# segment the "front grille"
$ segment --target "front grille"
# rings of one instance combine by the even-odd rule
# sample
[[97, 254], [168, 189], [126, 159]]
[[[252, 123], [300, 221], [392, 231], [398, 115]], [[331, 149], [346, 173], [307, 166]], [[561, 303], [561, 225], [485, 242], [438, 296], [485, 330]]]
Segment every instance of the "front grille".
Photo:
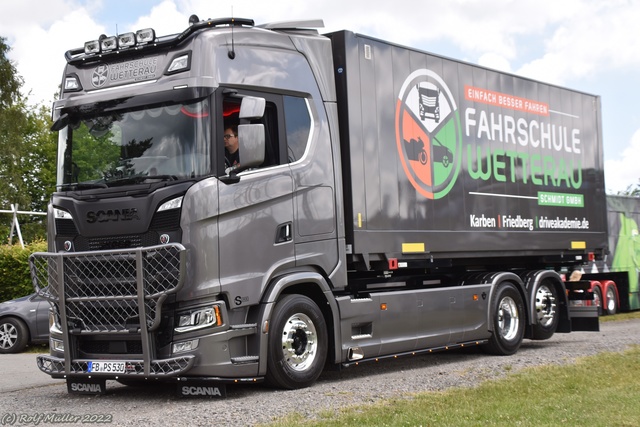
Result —
[[56, 219], [56, 233], [58, 237], [57, 244], [59, 248], [64, 247], [64, 242], [68, 240], [73, 242], [73, 250], [78, 252], [123, 249], [152, 246], [160, 244], [160, 233], [180, 231], [180, 223], [181, 209], [172, 209], [166, 211], [156, 212], [152, 219], [148, 230], [142, 233], [126, 235], [87, 237], [80, 235], [74, 221], [69, 219]]
[[156, 212], [153, 217], [150, 226], [150, 230], [174, 230], [179, 228], [180, 222], [181, 209], [172, 209], [166, 211]]
[[78, 232], [73, 220], [69, 219], [56, 219], [55, 222], [56, 231], [57, 235], [68, 236], [74, 236], [78, 234]]

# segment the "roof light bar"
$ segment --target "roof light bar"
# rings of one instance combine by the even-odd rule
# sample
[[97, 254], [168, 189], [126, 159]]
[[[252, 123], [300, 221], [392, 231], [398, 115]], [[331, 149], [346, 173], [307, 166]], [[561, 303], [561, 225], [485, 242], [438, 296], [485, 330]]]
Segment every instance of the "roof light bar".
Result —
[[[84, 48], [73, 49], [66, 52], [65, 57], [68, 63], [86, 63], [98, 61], [105, 55], [117, 54], [128, 50], [132, 52], [138, 49], [146, 49], [150, 47], [166, 48], [175, 46], [179, 44], [192, 34], [200, 30], [220, 27], [241, 26], [254, 26], [254, 21], [250, 19], [238, 18], [229, 18], [211, 19], [200, 21], [196, 15], [189, 18], [189, 27], [180, 34], [156, 38], [156, 32], [151, 28], [147, 28], [110, 37], [103, 35], [96, 40], [89, 41], [84, 44]], [[176, 62], [175, 66], [180, 72], [180, 66], [184, 64], [184, 60]]]

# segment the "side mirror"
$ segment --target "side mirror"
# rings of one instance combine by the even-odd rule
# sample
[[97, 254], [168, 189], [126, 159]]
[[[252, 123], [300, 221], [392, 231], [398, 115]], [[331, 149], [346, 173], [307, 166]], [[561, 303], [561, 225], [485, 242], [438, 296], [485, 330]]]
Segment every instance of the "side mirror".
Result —
[[238, 126], [239, 159], [241, 165], [241, 169], [245, 169], [258, 166], [264, 162], [265, 156], [265, 132], [263, 124], [243, 124]]
[[264, 125], [255, 123], [249, 124], [250, 120], [258, 120], [264, 117], [266, 106], [266, 100], [260, 97], [246, 96], [242, 98], [239, 116], [241, 123], [238, 127], [238, 135], [240, 168], [235, 171], [236, 173], [246, 169], [259, 166], [264, 162], [266, 150], [266, 139]]
[[239, 114], [239, 119], [245, 119], [249, 120], [254, 119], [260, 119], [264, 116], [266, 104], [266, 100], [264, 98], [247, 96], [242, 98], [241, 106]]

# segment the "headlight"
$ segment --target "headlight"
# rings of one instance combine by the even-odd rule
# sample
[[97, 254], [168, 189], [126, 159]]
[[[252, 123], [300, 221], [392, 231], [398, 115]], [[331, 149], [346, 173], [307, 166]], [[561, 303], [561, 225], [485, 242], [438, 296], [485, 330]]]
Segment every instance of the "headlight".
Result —
[[213, 305], [213, 306], [192, 310], [185, 312], [179, 313], [177, 317], [177, 323], [175, 328], [175, 332], [180, 333], [188, 332], [209, 327], [222, 325], [222, 319], [219, 305]]
[[164, 203], [157, 209], [157, 212], [180, 208], [182, 203], [183, 197], [184, 196], [180, 196], [180, 197], [175, 198]]
[[61, 334], [62, 334], [61, 327], [59, 322], [58, 317], [54, 312], [54, 311], [50, 309], [49, 312], [49, 327], [50, 333]]
[[57, 208], [53, 208], [54, 218], [59, 219], [73, 219], [72, 215], [68, 212], [64, 210]]

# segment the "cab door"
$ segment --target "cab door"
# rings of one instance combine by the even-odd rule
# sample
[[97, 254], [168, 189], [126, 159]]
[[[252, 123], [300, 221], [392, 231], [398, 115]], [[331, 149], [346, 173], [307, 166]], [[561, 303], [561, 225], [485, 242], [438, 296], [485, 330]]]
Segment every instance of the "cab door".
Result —
[[[293, 189], [292, 176], [286, 159], [282, 159], [282, 121], [279, 116], [280, 98], [267, 94], [258, 94], [266, 100], [264, 117], [251, 119], [250, 123], [263, 125], [265, 136], [265, 155], [263, 164], [240, 172], [231, 179], [226, 176], [221, 177], [219, 196], [219, 241], [220, 281], [223, 293], [227, 295], [231, 308], [258, 304], [269, 280], [280, 271], [294, 266], [293, 217]], [[225, 114], [223, 125], [216, 128], [223, 129], [235, 118], [233, 113]], [[243, 164], [243, 145], [250, 147], [251, 141], [240, 141], [239, 162]], [[233, 99], [226, 99], [223, 111], [234, 111], [228, 107], [239, 99], [237, 94]], [[248, 120], [238, 118], [240, 126]], [[221, 146], [223, 135], [218, 135]]]

